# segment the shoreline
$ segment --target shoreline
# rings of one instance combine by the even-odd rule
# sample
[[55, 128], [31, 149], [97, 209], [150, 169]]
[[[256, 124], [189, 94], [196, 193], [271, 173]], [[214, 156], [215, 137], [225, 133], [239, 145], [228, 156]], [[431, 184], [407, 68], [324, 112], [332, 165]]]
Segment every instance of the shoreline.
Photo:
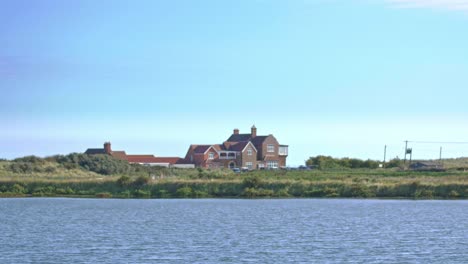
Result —
[[456, 181], [435, 182], [434, 178], [427, 177], [403, 179], [392, 181], [380, 176], [379, 180], [359, 180], [346, 178], [339, 180], [326, 179], [321, 180], [287, 179], [276, 179], [254, 176], [235, 179], [169, 179], [145, 182], [138, 178], [124, 183], [121, 182], [121, 178], [117, 179], [87, 181], [67, 180], [56, 181], [50, 180], [36, 180], [30, 179], [25, 181], [0, 179], [0, 198], [29, 197], [59, 197], [82, 198], [102, 198], [125, 199], [135, 198], [142, 199], [156, 199], [167, 198], [171, 199], [184, 198], [199, 199], [203, 198], [222, 199], [269, 199], [306, 198], [383, 199], [397, 199], [418, 200], [422, 199], [435, 200], [463, 200], [468, 199], [468, 182], [464, 177]]
[[255, 198], [239, 197], [211, 197], [189, 198], [174, 197], [170, 198], [162, 198], [150, 197], [146, 198], [130, 197], [131, 198], [123, 197], [107, 197], [103, 198], [95, 196], [41, 196], [25, 195], [23, 196], [0, 196], [0, 200], [5, 199], [34, 199], [38, 198], [59, 199], [85, 199], [108, 200], [296, 200], [324, 200], [328, 199], [333, 200], [381, 200], [392, 201], [390, 200], [399, 201], [467, 201], [468, 199], [467, 197], [459, 198], [446, 198], [442, 197], [424, 198], [396, 197], [372, 197], [368, 198], [358, 197], [259, 197]]

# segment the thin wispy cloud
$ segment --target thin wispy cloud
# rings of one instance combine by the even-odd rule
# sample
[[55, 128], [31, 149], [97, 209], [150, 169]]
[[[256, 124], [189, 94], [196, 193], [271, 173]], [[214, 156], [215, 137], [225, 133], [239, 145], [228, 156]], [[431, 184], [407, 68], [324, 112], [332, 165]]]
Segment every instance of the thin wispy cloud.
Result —
[[398, 8], [425, 8], [438, 9], [451, 10], [464, 11], [468, 11], [468, 0], [384, 0], [388, 3], [393, 7]]

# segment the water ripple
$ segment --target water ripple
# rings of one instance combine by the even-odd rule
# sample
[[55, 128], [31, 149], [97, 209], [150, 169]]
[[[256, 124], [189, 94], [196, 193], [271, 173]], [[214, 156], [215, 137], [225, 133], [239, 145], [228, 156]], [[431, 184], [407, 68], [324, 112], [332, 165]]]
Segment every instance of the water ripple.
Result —
[[28, 199], [0, 199], [0, 263], [468, 263], [468, 201], [424, 201], [309, 199], [261, 200], [120, 200], [45, 198]]

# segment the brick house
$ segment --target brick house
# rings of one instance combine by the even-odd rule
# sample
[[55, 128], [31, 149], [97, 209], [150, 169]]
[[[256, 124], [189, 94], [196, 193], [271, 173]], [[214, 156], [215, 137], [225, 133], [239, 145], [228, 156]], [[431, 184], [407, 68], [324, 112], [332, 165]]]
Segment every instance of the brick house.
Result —
[[185, 157], [185, 162], [192, 163], [197, 167], [210, 168], [233, 168], [237, 167], [249, 169], [274, 168], [285, 167], [288, 154], [288, 145], [281, 145], [273, 135], [263, 136], [257, 136], [257, 128], [253, 126], [250, 134], [240, 134], [238, 129], [234, 129], [233, 133], [226, 141], [221, 144], [207, 145], [191, 145], [189, 148]]
[[[115, 158], [128, 161], [129, 163], [133, 163], [151, 166], [174, 167], [186, 167], [187, 164], [183, 164], [183, 159], [176, 157], [156, 157], [153, 155], [129, 155], [124, 151], [113, 151], [111, 147], [111, 142], [105, 142], [103, 148], [90, 148], [85, 151], [85, 154], [91, 155], [100, 154], [105, 154], [110, 155]], [[187, 166], [192, 168], [193, 166]]]

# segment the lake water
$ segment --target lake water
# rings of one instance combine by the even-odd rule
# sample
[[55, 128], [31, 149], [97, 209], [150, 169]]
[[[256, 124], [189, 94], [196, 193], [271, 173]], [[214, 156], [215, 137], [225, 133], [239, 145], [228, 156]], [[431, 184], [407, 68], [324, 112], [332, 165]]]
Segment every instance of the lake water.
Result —
[[168, 200], [68, 199], [64, 198], [21, 198], [17, 199], [0, 199], [0, 263], [288, 263], [468, 263], [468, 201], [432, 201], [327, 199], [243, 200], [228, 199]]

